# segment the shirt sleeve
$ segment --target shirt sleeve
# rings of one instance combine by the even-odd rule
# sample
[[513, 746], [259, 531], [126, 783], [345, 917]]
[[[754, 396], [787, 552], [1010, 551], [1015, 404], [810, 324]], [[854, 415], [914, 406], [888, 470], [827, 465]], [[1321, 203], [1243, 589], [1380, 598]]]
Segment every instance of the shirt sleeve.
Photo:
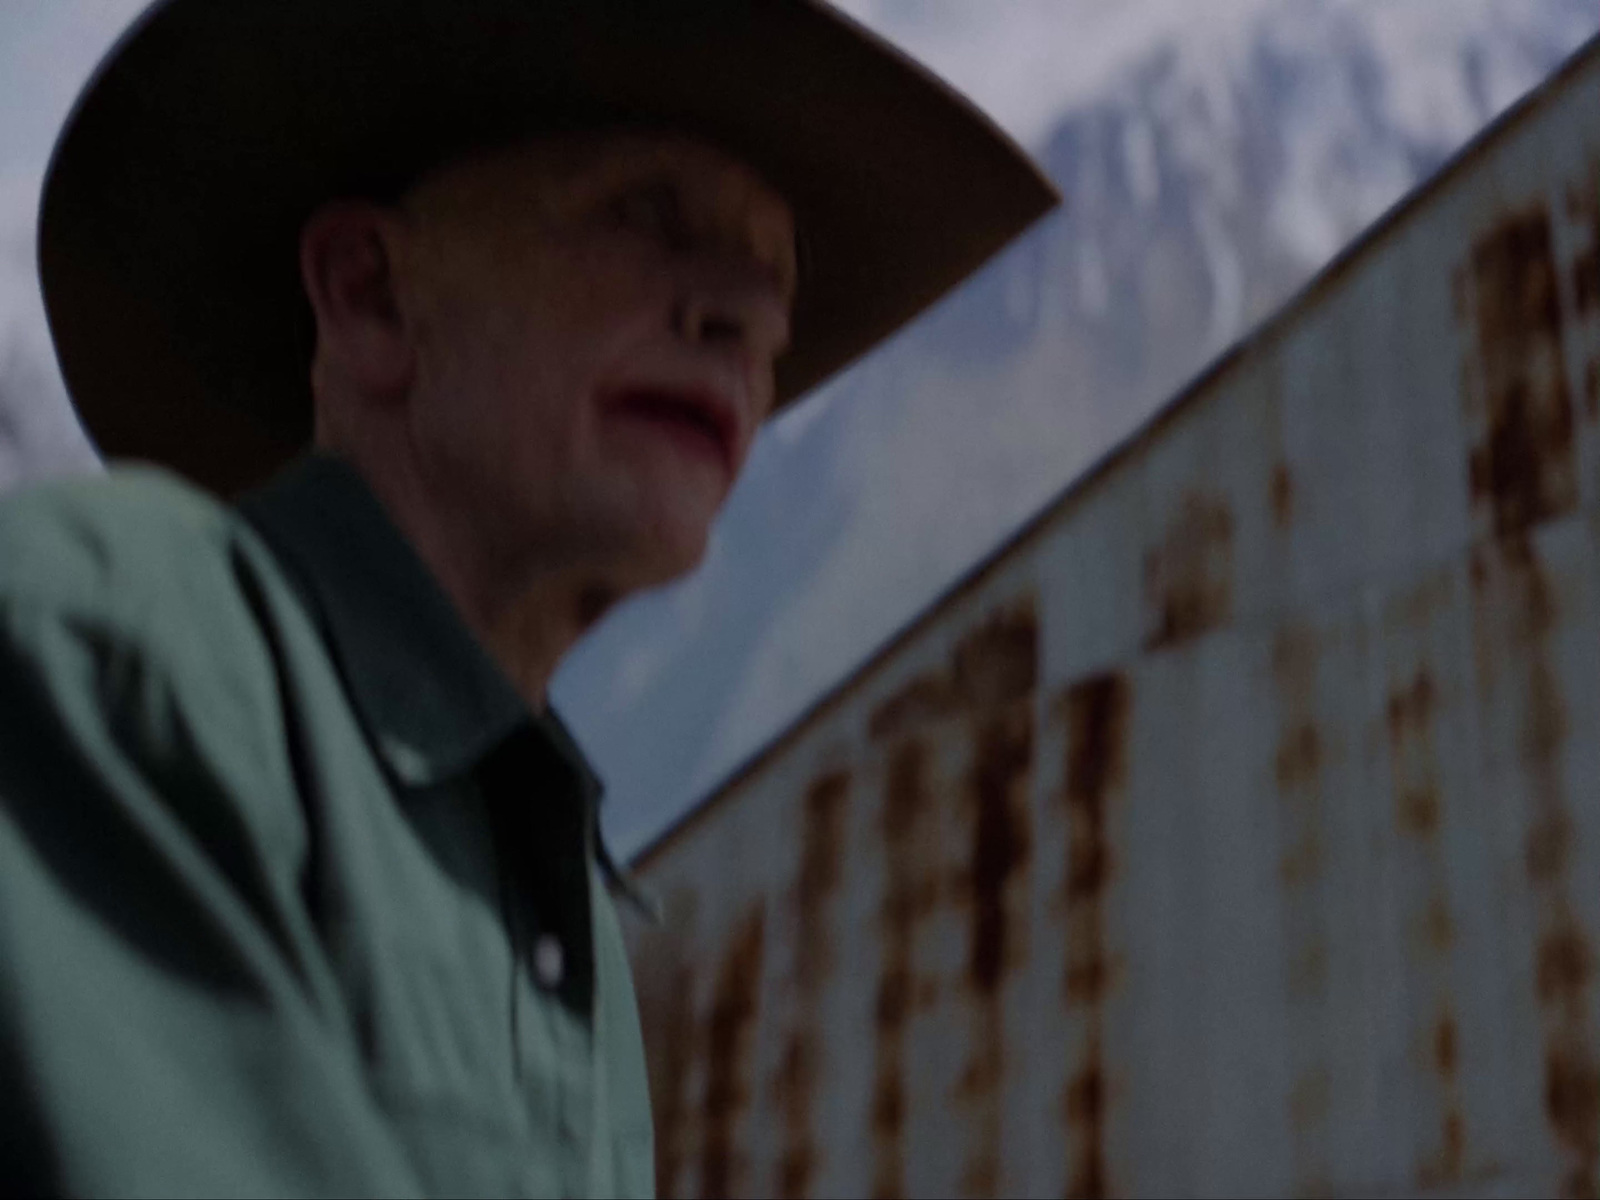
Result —
[[127, 620], [124, 596], [115, 622], [93, 611], [0, 593], [0, 1080], [0, 1179], [22, 1193], [215, 1195], [418, 1194], [414, 1170], [370, 1094], [350, 1023], [301, 894], [306, 832], [282, 739], [269, 655], [260, 646], [235, 655], [173, 608], [152, 602], [145, 628]]

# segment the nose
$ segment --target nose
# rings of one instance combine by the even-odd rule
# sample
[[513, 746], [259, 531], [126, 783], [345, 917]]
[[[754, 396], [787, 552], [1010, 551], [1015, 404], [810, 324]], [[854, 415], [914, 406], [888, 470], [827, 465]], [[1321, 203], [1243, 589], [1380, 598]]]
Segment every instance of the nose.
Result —
[[755, 365], [766, 369], [787, 347], [790, 334], [790, 304], [782, 287], [770, 272], [752, 263], [720, 263], [697, 270], [684, 281], [674, 308], [674, 325], [676, 334], [697, 347], [747, 355]]

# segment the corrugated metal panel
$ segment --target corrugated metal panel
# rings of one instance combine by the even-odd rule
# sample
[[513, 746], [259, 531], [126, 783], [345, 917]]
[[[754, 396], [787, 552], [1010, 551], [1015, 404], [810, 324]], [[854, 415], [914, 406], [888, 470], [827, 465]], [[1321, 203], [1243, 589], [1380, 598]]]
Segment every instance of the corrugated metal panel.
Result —
[[1594, 1194], [1600, 1185], [1600, 605], [1600, 46], [1595, 45], [1286, 309], [640, 862], [645, 880], [666, 902], [664, 926], [633, 934], [656, 1104], [660, 1189], [669, 1194], [1164, 1195]]

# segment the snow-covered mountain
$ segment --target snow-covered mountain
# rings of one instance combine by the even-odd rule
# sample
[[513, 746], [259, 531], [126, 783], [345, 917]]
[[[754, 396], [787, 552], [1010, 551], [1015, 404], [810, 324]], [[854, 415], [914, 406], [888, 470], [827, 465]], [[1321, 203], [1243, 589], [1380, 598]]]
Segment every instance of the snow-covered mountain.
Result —
[[692, 578], [620, 609], [567, 663], [555, 695], [610, 782], [607, 822], [622, 849], [638, 845], [765, 742], [1145, 417], [1209, 359], [1270, 312], [1328, 258], [1600, 27], [1594, 0], [1294, 0], [1227, 6], [1232, 22], [1174, 19], [1168, 36], [1110, 80], [1098, 96], [1065, 110], [1036, 149], [1069, 204], [911, 330], [768, 432], [718, 529], [709, 558]]
[[[766, 431], [699, 572], [621, 608], [573, 654], [557, 681], [556, 698], [609, 781], [606, 821], [621, 851], [639, 845], [785, 725], [1145, 417], [1232, 340], [1271, 311], [1327, 258], [1600, 27], [1596, 0], [842, 0], [843, 6], [965, 86], [1031, 145], [1069, 198], [1067, 205], [914, 327]], [[46, 138], [71, 96], [58, 64], [69, 57], [82, 72], [143, 0], [97, 0], [57, 29], [55, 0], [0, 9], [0, 31], [53, 40], [51, 53], [27, 53], [0, 37], [0, 65], [35, 72], [46, 115], [0, 127], [0, 485], [92, 464], [53, 368], [32, 278], [32, 206]], [[38, 155], [16, 172], [5, 150]]]

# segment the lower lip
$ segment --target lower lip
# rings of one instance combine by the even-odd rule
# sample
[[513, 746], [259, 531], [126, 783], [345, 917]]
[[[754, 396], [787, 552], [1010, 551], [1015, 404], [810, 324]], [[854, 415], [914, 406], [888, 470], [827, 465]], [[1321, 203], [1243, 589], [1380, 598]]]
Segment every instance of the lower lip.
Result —
[[616, 415], [634, 423], [649, 427], [654, 435], [672, 444], [690, 456], [702, 458], [713, 464], [724, 474], [727, 470], [727, 458], [721, 441], [690, 419], [641, 408], [634, 408], [624, 405], [615, 410]]

